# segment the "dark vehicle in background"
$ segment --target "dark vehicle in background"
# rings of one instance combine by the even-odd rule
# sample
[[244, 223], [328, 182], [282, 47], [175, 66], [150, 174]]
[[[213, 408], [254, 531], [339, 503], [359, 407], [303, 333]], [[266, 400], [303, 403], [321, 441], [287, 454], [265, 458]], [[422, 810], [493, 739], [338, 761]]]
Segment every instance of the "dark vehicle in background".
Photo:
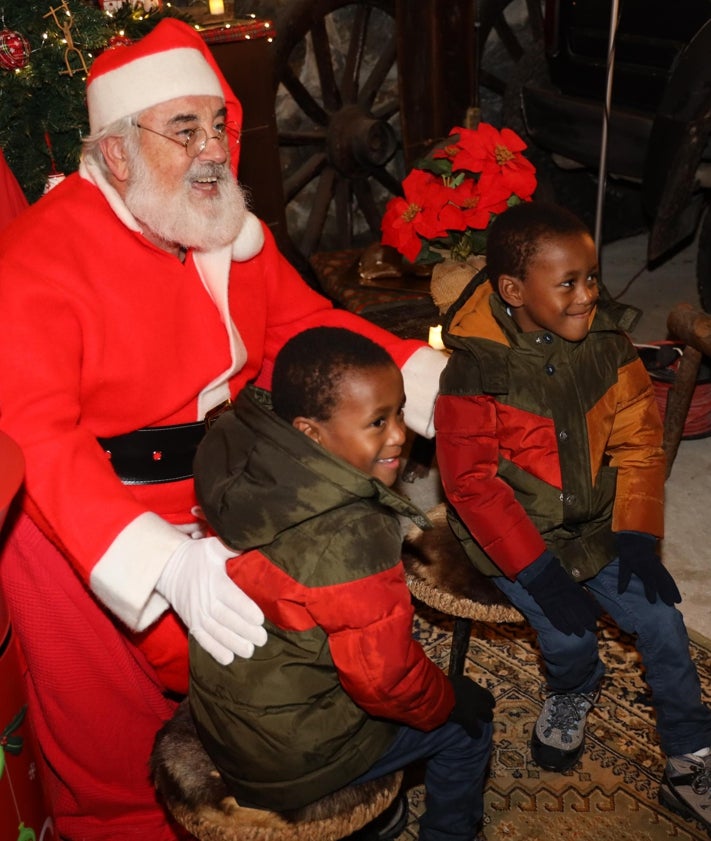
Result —
[[[711, 0], [676, 0], [675, 4], [658, 0], [620, 0], [615, 42], [608, 133], [606, 176], [608, 188], [603, 214], [615, 213], [614, 202], [622, 195], [622, 213], [630, 225], [632, 201], [649, 232], [648, 259], [652, 267], [693, 238], [701, 224], [697, 262], [698, 286], [702, 308], [711, 312], [711, 142]], [[529, 150], [543, 184], [562, 204], [574, 205], [584, 190], [582, 181], [566, 179], [565, 173], [586, 177], [590, 186], [598, 181], [611, 23], [610, 0], [545, 0], [544, 38], [533, 43], [519, 62], [509, 83], [504, 105], [504, 123], [520, 130], [529, 143]]]

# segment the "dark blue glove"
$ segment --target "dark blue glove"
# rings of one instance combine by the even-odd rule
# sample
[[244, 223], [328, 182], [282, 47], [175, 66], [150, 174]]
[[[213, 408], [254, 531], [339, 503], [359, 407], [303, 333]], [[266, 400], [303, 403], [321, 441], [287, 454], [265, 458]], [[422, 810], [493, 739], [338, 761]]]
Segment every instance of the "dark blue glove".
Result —
[[455, 703], [448, 720], [461, 725], [472, 738], [478, 738], [482, 733], [480, 722], [491, 722], [493, 718], [493, 709], [495, 705], [495, 699], [491, 692], [465, 675], [456, 675], [449, 678], [455, 693]]
[[517, 577], [517, 581], [528, 590], [552, 624], [566, 635], [574, 634], [582, 637], [586, 631], [595, 631], [597, 619], [601, 613], [600, 607], [590, 596], [585, 589], [574, 581], [562, 566], [560, 561], [547, 549], [543, 554], [521, 572]]
[[681, 602], [681, 596], [673, 577], [662, 564], [656, 550], [657, 541], [655, 537], [649, 534], [632, 531], [615, 533], [619, 564], [618, 593], [622, 595], [627, 589], [633, 573], [643, 582], [647, 600], [651, 603], [655, 603], [658, 596], [665, 604], [670, 605]]

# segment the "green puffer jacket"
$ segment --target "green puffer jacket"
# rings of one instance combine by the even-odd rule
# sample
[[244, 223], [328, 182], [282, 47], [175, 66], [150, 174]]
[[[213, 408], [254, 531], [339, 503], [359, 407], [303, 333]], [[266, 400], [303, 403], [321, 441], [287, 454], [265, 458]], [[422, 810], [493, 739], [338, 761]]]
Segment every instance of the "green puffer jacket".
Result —
[[228, 573], [264, 610], [269, 641], [248, 660], [239, 659], [222, 668], [191, 639], [190, 707], [206, 748], [240, 804], [279, 810], [298, 808], [342, 786], [369, 769], [393, 740], [399, 722], [427, 731], [445, 722], [455, 702], [450, 683], [412, 637], [412, 607], [400, 559], [401, 529], [397, 514], [403, 514], [426, 527], [426, 518], [404, 498], [329, 453], [272, 413], [267, 393], [250, 387], [239, 395], [234, 413], [223, 415], [205, 436], [195, 460], [197, 494], [209, 522], [226, 543], [244, 553], [228, 562]]
[[472, 561], [484, 574], [515, 577], [548, 547], [577, 581], [588, 580], [615, 557], [614, 532], [631, 530], [662, 537], [665, 465], [661, 422], [649, 376], [623, 329], [630, 326], [631, 309], [601, 297], [586, 339], [571, 343], [547, 331], [521, 332], [488, 282], [478, 275], [449, 311], [444, 332], [446, 345], [454, 350], [442, 375], [435, 413], [438, 464], [452, 512], [450, 522]]

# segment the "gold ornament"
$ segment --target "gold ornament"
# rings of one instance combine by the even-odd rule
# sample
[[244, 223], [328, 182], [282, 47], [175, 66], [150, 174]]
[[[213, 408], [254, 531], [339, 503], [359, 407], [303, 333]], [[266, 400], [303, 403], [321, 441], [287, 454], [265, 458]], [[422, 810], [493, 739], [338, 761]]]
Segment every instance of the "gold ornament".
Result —
[[[68, 75], [73, 76], [76, 70], [72, 68], [70, 61], [70, 56], [76, 54], [80, 63], [84, 73], [88, 75], [88, 69], [83, 54], [74, 44], [71, 32], [71, 28], [74, 22], [71, 12], [67, 4], [66, 0], [62, 0], [62, 3], [56, 7], [50, 7], [50, 11], [43, 18], [52, 17], [63, 35], [66, 46], [64, 54], [65, 65], [67, 69], [64, 71], [60, 71], [60, 75]], [[66, 21], [61, 22], [57, 15], [60, 10], [64, 12], [67, 18]]]

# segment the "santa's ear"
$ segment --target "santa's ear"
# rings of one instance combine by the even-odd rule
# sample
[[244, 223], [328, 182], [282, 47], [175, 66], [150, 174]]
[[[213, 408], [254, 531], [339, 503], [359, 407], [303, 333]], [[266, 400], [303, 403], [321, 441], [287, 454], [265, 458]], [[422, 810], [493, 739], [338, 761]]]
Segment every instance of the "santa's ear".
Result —
[[292, 426], [309, 437], [315, 442], [320, 444], [321, 440], [320, 430], [320, 426], [318, 422], [310, 418], [298, 416], [292, 420]]
[[117, 136], [108, 136], [100, 141], [99, 145], [108, 168], [116, 180], [123, 182], [127, 180], [129, 172], [128, 161], [125, 149], [124, 138]]
[[520, 307], [523, 301], [523, 282], [518, 278], [505, 274], [500, 276], [498, 286], [500, 295], [506, 304], [513, 307]]

